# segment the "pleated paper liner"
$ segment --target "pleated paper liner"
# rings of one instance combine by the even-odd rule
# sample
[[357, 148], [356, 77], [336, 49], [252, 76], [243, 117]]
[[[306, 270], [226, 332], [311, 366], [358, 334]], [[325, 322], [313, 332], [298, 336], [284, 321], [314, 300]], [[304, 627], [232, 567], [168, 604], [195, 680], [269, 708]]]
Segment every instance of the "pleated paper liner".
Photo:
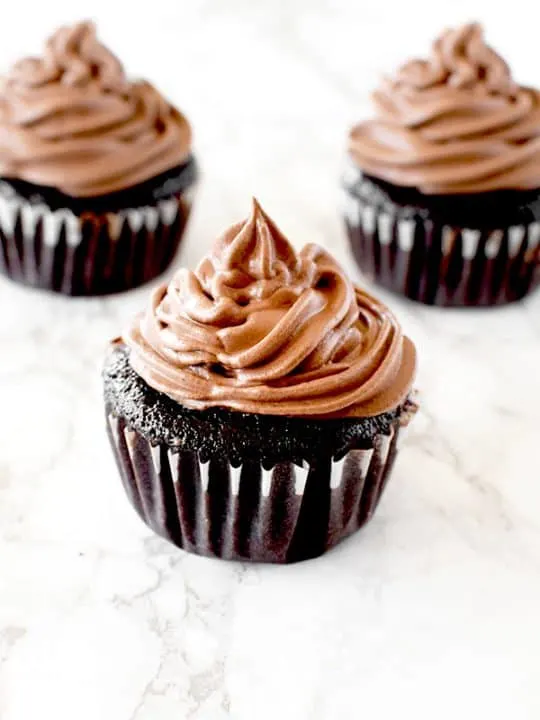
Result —
[[128, 290], [151, 280], [165, 271], [174, 259], [191, 210], [193, 186], [144, 206], [114, 212], [76, 214], [66, 209], [52, 210], [47, 205], [29, 202], [15, 193], [9, 184], [0, 182], [0, 272], [18, 282], [30, 286], [75, 296], [103, 295]]
[[151, 444], [141, 433], [129, 427], [124, 418], [109, 413], [107, 417], [108, 432], [127, 496], [138, 514], [154, 532], [188, 552], [224, 559], [279, 563], [291, 563], [319, 556], [365, 524], [373, 515], [385, 486], [394, 461], [400, 428], [398, 420], [393, 423], [388, 435], [380, 434], [374, 437], [369, 448], [350, 450], [343, 458], [322, 460], [313, 466], [283, 462], [267, 468], [257, 461], [246, 461], [238, 467], [229, 464], [226, 458], [215, 458], [203, 462], [196, 452], [173, 448], [165, 444]]
[[345, 222], [352, 250], [360, 268], [366, 276], [388, 289], [425, 304], [443, 306], [488, 306], [504, 304], [522, 299], [540, 285], [540, 222], [489, 229], [444, 224], [424, 214], [411, 213], [411, 208], [406, 209], [379, 205], [367, 194], [363, 196], [361, 187], [348, 185], [345, 191]]

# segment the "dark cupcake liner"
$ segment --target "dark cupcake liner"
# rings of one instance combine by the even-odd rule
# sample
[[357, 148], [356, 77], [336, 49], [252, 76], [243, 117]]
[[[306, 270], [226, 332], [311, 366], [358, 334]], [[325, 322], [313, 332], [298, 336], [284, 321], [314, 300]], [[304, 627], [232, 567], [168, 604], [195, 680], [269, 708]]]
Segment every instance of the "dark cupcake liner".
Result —
[[345, 222], [352, 250], [362, 272], [385, 288], [425, 304], [443, 306], [488, 306], [504, 304], [522, 299], [540, 285], [540, 222], [534, 220], [506, 227], [466, 226], [450, 224], [427, 212], [416, 213], [413, 208], [377, 202], [370, 190], [368, 180], [363, 188], [362, 182], [345, 185]]
[[26, 285], [74, 296], [102, 295], [124, 291], [148, 282], [165, 271], [174, 258], [190, 213], [193, 190], [191, 186], [166, 198], [154, 200], [144, 206], [112, 212], [84, 212], [78, 215], [67, 209], [52, 209], [42, 202], [32, 202], [18, 195], [8, 183], [0, 183], [0, 272], [14, 280]]
[[236, 468], [225, 458], [215, 457], [203, 462], [197, 452], [175, 448], [165, 443], [153, 444], [128, 424], [124, 418], [110, 413], [107, 417], [108, 433], [128, 498], [140, 517], [154, 532], [188, 552], [224, 559], [279, 563], [291, 563], [319, 556], [365, 524], [373, 515], [388, 479], [395, 457], [400, 426], [397, 419], [388, 433], [376, 435], [365, 449], [350, 450], [342, 458], [324, 460], [316, 464], [283, 462], [267, 468], [257, 460], [247, 460]]

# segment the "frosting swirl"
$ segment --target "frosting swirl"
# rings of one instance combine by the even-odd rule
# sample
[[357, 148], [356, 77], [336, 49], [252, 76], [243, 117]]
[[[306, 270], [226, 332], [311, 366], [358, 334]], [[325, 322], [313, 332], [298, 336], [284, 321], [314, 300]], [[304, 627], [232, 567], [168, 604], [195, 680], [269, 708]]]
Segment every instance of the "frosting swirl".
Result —
[[482, 28], [477, 24], [469, 24], [460, 28], [446, 31], [434, 42], [430, 59], [407, 62], [392, 79], [385, 79], [374, 95], [377, 118], [358, 124], [350, 133], [349, 148], [352, 157], [367, 174], [399, 185], [416, 187], [426, 194], [448, 194], [473, 193], [504, 189], [540, 189], [540, 94], [537, 90], [517, 85], [513, 80], [508, 65], [484, 42]]
[[186, 119], [163, 98], [152, 85], [144, 81], [130, 82], [117, 58], [98, 42], [94, 25], [88, 21], [69, 27], [61, 27], [47, 42], [43, 58], [26, 58], [16, 63], [0, 88], [0, 175], [54, 187], [74, 197], [96, 196], [128, 188], [158, 175], [185, 161], [190, 151], [191, 131]]
[[370, 416], [398, 408], [408, 397], [415, 369], [415, 349], [385, 306], [353, 285], [336, 261], [325, 251], [312, 243], [297, 253], [255, 200], [250, 218], [233, 226], [217, 241], [209, 256], [203, 259], [195, 272], [181, 268], [168, 286], [164, 285], [154, 290], [147, 311], [135, 319], [123, 337], [129, 347], [131, 366], [149, 385], [187, 407], [201, 409], [220, 406], [244, 412], [292, 416]]

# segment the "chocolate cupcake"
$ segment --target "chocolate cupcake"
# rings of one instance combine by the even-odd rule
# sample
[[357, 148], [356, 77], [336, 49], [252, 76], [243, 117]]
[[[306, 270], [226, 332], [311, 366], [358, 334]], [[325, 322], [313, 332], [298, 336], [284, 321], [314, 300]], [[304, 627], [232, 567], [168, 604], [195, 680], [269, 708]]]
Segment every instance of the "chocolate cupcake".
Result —
[[99, 295], [127, 290], [160, 275], [173, 260], [189, 215], [197, 167], [191, 154], [191, 131], [187, 120], [146, 81], [129, 82], [118, 59], [97, 41], [94, 25], [87, 22], [59, 29], [47, 42], [43, 58], [29, 58], [16, 63], [0, 89], [0, 271], [17, 282], [70, 295]]
[[407, 62], [393, 79], [386, 79], [374, 95], [377, 116], [352, 128], [349, 139], [350, 166], [345, 176], [346, 202], [346, 222], [352, 249], [362, 271], [387, 288], [424, 303], [445, 306], [471, 306], [494, 305], [520, 300], [536, 287], [540, 279], [540, 92], [515, 83], [506, 64], [484, 41], [481, 26], [472, 24], [446, 32], [434, 43], [430, 59]]
[[111, 347], [104, 369], [104, 392], [109, 436], [127, 495], [142, 519], [157, 533], [187, 551], [220, 558], [286, 563], [318, 556], [364, 524], [374, 512], [394, 462], [399, 432], [414, 410], [410, 395], [415, 368], [415, 349], [387, 308], [351, 283], [337, 263], [325, 250], [310, 244], [297, 253], [255, 201], [249, 220], [234, 225], [219, 239], [195, 272], [180, 269], [170, 283], [155, 289], [146, 310]]

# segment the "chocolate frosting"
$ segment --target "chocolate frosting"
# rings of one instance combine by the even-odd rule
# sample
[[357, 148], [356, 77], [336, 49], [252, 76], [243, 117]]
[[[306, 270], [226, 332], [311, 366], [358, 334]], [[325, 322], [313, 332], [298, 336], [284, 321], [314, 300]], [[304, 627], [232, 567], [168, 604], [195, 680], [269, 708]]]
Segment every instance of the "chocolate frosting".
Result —
[[181, 268], [170, 283], [157, 288], [152, 294], [147, 312], [137, 317], [122, 339], [129, 346], [131, 366], [150, 386], [189, 408], [202, 409], [219, 406], [250, 413], [311, 417], [373, 416], [399, 407], [408, 398], [415, 370], [415, 350], [388, 309], [381, 303], [352, 284], [336, 261], [318, 245], [308, 244], [298, 254], [255, 200], [250, 218], [229, 228], [194, 272]]
[[446, 31], [435, 41], [429, 60], [415, 60], [404, 64], [393, 79], [385, 79], [374, 95], [377, 117], [354, 127], [350, 134], [349, 150], [353, 159], [368, 174], [401, 186], [413, 186], [428, 194], [474, 193], [504, 189], [540, 189], [540, 94], [537, 90], [519, 86], [513, 81], [508, 65], [484, 42], [482, 28], [477, 24], [469, 24], [460, 28]]
[[117, 58], [98, 42], [94, 25], [88, 21], [73, 26], [60, 28], [47, 42], [43, 58], [27, 58], [16, 63], [0, 88], [0, 175], [56, 188], [73, 197], [97, 196], [131, 187], [160, 174], [184, 162], [190, 153], [191, 135], [190, 126], [184, 117], [164, 99], [152, 85], [144, 81], [130, 82]]

